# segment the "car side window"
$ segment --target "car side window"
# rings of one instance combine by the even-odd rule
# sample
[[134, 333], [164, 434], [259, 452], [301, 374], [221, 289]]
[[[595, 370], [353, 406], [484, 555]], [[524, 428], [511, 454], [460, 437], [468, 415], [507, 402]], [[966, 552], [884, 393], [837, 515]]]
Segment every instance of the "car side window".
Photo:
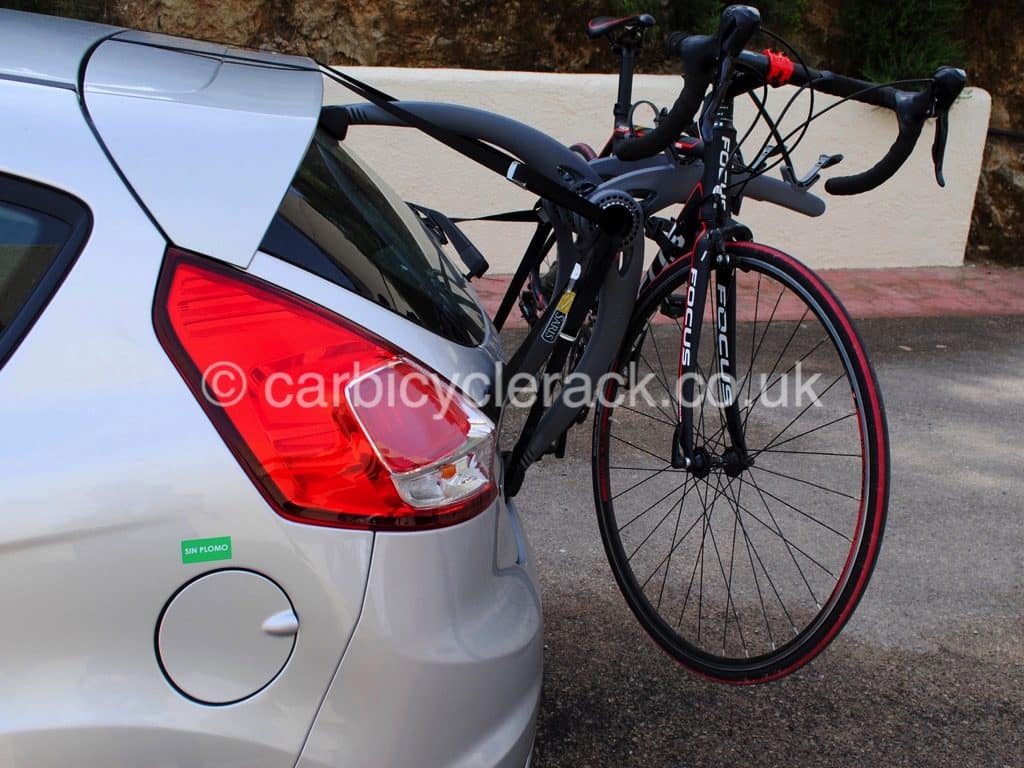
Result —
[[81, 203], [65, 194], [22, 180], [0, 174], [0, 366], [4, 363], [24, 337], [59, 286], [86, 239], [91, 223], [89, 212]]

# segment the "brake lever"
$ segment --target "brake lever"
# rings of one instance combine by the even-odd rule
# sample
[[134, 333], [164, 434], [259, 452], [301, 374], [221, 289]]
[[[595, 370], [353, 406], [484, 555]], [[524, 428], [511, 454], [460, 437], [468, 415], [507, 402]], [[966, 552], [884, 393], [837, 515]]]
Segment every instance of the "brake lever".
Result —
[[943, 172], [943, 166], [945, 150], [948, 136], [948, 131], [949, 121], [948, 112], [937, 115], [935, 136], [932, 148], [932, 156], [935, 167], [935, 172], [936, 180], [939, 186], [944, 188], [946, 184]]
[[840, 163], [844, 158], [843, 154], [828, 155], [822, 154], [809, 172], [804, 177], [797, 179], [791, 170], [789, 166], [784, 166], [781, 170], [782, 176], [785, 181], [791, 185], [805, 190], [814, 185], [820, 178], [820, 171], [834, 166]]
[[932, 156], [935, 167], [936, 180], [940, 187], [945, 187], [945, 181], [943, 171], [944, 155], [948, 137], [949, 119], [949, 111], [952, 105], [966, 84], [967, 78], [965, 71], [954, 67], [945, 66], [939, 68], [933, 76], [932, 90], [934, 97], [933, 114], [936, 118], [936, 128], [934, 141], [932, 149]]

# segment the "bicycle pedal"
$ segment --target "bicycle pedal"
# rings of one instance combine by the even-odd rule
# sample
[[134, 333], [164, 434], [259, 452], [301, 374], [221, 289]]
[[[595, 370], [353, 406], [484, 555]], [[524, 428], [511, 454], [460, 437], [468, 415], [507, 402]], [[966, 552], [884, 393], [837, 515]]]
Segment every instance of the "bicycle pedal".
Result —
[[660, 309], [661, 314], [673, 319], [679, 319], [685, 314], [686, 306], [685, 296], [681, 294], [673, 294], [665, 298], [662, 303]]

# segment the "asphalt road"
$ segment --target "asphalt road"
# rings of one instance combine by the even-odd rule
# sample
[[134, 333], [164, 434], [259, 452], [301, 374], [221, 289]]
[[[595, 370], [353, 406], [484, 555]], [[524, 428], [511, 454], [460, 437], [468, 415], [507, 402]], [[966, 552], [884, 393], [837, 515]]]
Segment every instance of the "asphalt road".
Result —
[[536, 768], [607, 766], [1024, 766], [1024, 318], [972, 318], [968, 319], [878, 320], [859, 324], [875, 364], [887, 406], [892, 447], [893, 481], [889, 520], [880, 561], [862, 603], [845, 631], [818, 660], [782, 681], [747, 689], [710, 683], [685, 671], [648, 639], [621, 598], [604, 557], [592, 506], [588, 424], [575, 430], [566, 460], [546, 459], [532, 470], [517, 503], [535, 553], [543, 591], [546, 626], [546, 672], [535, 759]]

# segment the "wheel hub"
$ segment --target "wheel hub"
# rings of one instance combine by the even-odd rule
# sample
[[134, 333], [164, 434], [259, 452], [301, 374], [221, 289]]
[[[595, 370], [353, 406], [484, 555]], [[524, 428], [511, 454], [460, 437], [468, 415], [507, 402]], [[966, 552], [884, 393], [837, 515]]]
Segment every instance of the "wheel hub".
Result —
[[727, 448], [721, 456], [710, 453], [704, 446], [696, 449], [693, 456], [685, 468], [698, 479], [706, 478], [713, 470], [718, 470], [733, 478], [737, 477], [754, 464], [754, 459], [749, 456], [745, 458], [733, 447]]
[[691, 473], [696, 477], [702, 479], [708, 475], [714, 465], [717, 458], [709, 454], [705, 448], [701, 447], [696, 450], [688, 468]]
[[722, 467], [726, 475], [732, 478], [738, 477], [744, 471], [754, 464], [754, 460], [751, 456], [743, 457], [735, 448], [731, 447], [724, 452], [722, 459]]

